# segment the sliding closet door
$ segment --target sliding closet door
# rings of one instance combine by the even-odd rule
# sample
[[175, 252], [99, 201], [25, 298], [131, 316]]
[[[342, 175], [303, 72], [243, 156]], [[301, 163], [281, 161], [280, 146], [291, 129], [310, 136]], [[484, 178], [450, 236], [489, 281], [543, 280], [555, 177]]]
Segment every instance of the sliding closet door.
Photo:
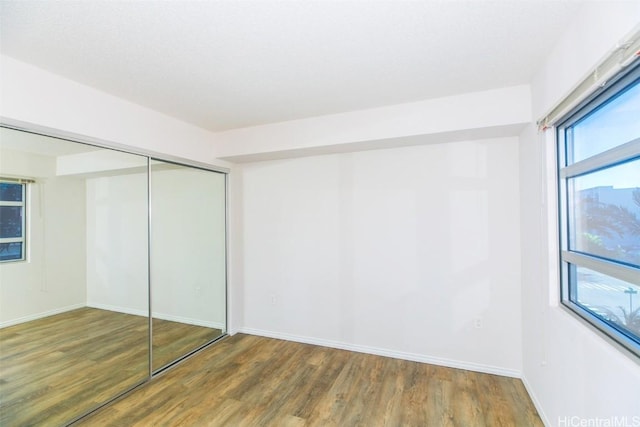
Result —
[[151, 237], [150, 242], [152, 333], [152, 369], [156, 371], [226, 333], [226, 308], [225, 289], [226, 285], [225, 254], [225, 174], [153, 160], [151, 166], [150, 183], [151, 193]]
[[0, 127], [0, 196], [1, 202], [0, 223], [3, 239], [0, 246], [0, 426], [45, 425], [62, 425], [142, 382], [149, 377], [147, 158], [120, 152]]

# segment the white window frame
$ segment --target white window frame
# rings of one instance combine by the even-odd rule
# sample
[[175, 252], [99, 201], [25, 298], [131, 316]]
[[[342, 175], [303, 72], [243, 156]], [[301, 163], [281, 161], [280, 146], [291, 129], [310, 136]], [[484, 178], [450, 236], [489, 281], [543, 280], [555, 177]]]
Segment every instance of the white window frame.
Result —
[[567, 165], [566, 159], [567, 147], [566, 132], [578, 121], [630, 86], [640, 84], [640, 64], [636, 64], [617, 76], [599, 90], [587, 98], [561, 119], [556, 127], [558, 205], [560, 281], [560, 298], [562, 305], [614, 340], [632, 353], [640, 358], [640, 337], [619, 327], [573, 300], [572, 278], [571, 271], [574, 267], [583, 267], [607, 276], [640, 286], [640, 267], [609, 260], [570, 250], [568, 239], [568, 233], [570, 221], [568, 210], [568, 182], [571, 178], [634, 160], [640, 159], [640, 137], [580, 161]]
[[22, 189], [22, 201], [8, 201], [0, 200], [0, 206], [18, 206], [22, 208], [22, 213], [21, 217], [22, 221], [22, 225], [21, 229], [22, 233], [21, 237], [7, 238], [0, 238], [0, 244], [7, 243], [22, 243], [21, 258], [14, 259], [0, 260], [0, 263], [22, 262], [26, 260], [27, 246], [27, 219], [26, 221], [27, 213], [27, 186], [29, 181], [23, 180], [15, 180], [4, 178], [0, 178], [0, 182], [5, 183], [20, 185]]

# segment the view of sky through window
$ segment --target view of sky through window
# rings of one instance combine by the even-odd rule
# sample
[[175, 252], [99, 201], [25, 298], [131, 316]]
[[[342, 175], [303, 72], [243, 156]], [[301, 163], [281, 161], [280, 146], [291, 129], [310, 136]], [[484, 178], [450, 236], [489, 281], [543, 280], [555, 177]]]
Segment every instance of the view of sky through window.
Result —
[[593, 109], [582, 118], [579, 111], [574, 113], [576, 118], [559, 127], [559, 132], [565, 132], [565, 138], [560, 139], [559, 152], [567, 153], [565, 164], [561, 168], [580, 162], [579, 174], [572, 175], [569, 168], [561, 183], [561, 193], [564, 199], [564, 210], [561, 214], [566, 241], [562, 249], [573, 256], [563, 263], [564, 275], [563, 301], [571, 308], [575, 304], [598, 318], [599, 322], [587, 315], [587, 319], [609, 334], [617, 333], [620, 340], [631, 339], [633, 351], [640, 351], [640, 283], [632, 278], [640, 273], [640, 149], [640, 79], [636, 76], [634, 81], [621, 85], [618, 93], [611, 89], [584, 107]]
[[576, 123], [572, 126], [573, 138], [573, 143], [569, 151], [573, 153], [573, 158], [568, 159], [570, 164], [580, 161], [640, 137], [640, 85], [636, 84], [628, 89]]

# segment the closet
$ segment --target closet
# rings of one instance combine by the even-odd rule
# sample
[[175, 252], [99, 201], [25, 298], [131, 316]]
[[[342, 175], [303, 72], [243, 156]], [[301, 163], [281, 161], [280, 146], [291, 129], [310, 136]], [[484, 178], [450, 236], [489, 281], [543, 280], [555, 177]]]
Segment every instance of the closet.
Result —
[[65, 425], [152, 378], [181, 359], [226, 335], [226, 171], [181, 159], [161, 158], [99, 143], [85, 144], [3, 125], [0, 136], [0, 425]]

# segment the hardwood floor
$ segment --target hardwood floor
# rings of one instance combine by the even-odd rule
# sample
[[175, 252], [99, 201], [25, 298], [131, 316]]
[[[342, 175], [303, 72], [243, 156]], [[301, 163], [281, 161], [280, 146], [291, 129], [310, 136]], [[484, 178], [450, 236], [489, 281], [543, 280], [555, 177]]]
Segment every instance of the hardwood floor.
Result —
[[222, 335], [222, 330], [169, 321], [155, 318], [152, 325], [153, 329], [153, 371], [157, 370], [179, 358], [193, 350]]
[[543, 426], [521, 381], [516, 379], [316, 346], [239, 334], [207, 348], [118, 401], [78, 422], [79, 426], [373, 426]]
[[[83, 308], [9, 327], [0, 329], [0, 426], [44, 425], [49, 426], [63, 425], [74, 417], [91, 409], [147, 378], [149, 373], [148, 342], [148, 318], [92, 308]], [[163, 366], [188, 351], [199, 346], [221, 334], [220, 330], [154, 319], [154, 367]]]

